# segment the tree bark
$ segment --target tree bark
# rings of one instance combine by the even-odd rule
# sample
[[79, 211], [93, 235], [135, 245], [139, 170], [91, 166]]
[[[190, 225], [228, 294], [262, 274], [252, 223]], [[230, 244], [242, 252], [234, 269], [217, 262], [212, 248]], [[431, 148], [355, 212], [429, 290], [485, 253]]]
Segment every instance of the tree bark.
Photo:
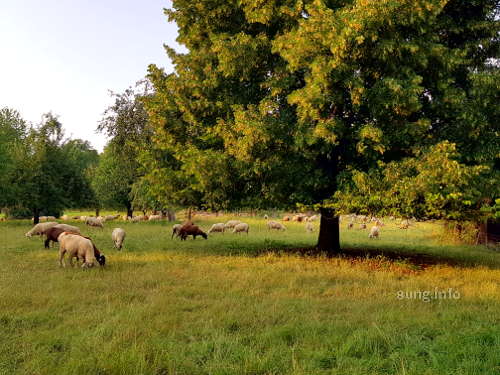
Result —
[[330, 256], [337, 255], [340, 251], [339, 219], [335, 214], [334, 209], [322, 208], [320, 209], [321, 217], [320, 226], [317, 247], [319, 251], [326, 252]]
[[191, 207], [189, 207], [188, 212], [187, 219], [190, 221], [192, 217], [192, 212]]
[[133, 217], [133, 212], [132, 207], [130, 203], [128, 203], [126, 204], [127, 212], [127, 217]]
[[33, 224], [35, 225], [39, 223], [39, 210], [35, 209], [34, 211], [33, 209]]
[[100, 210], [101, 209], [97, 208], [96, 207], [95, 212], [96, 217], [99, 217], [100, 211]]

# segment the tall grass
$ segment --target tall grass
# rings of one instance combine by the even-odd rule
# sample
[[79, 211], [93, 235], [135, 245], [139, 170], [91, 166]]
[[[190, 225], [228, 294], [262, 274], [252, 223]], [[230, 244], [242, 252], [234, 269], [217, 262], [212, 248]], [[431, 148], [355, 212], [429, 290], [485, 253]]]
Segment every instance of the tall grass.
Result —
[[[170, 238], [171, 223], [106, 223], [103, 230], [78, 224], [107, 256], [108, 264], [104, 269], [58, 268], [57, 249], [44, 250], [40, 238], [27, 239], [22, 235], [31, 227], [27, 221], [0, 223], [0, 374], [419, 374], [497, 374], [500, 370], [500, 263], [498, 254], [482, 247], [442, 245], [434, 241], [438, 225], [421, 223], [405, 232], [390, 225], [383, 228], [380, 240], [368, 240], [367, 231], [342, 229], [342, 244], [346, 251], [337, 257], [301, 256], [293, 251], [314, 246], [317, 234], [307, 234], [302, 223], [288, 223], [286, 233], [268, 232], [262, 219], [244, 218], [250, 225], [250, 234], [216, 234], [204, 239], [182, 241]], [[459, 293], [459, 298], [430, 299], [427, 303], [418, 298], [397, 298], [399, 292], [446, 291], [450, 289]], [[127, 231], [123, 252], [112, 249], [111, 230], [119, 226]], [[202, 220], [198, 223], [204, 228], [227, 217]], [[410, 255], [426, 255], [425, 262], [412, 262]], [[368, 249], [370, 256], [361, 256]]]

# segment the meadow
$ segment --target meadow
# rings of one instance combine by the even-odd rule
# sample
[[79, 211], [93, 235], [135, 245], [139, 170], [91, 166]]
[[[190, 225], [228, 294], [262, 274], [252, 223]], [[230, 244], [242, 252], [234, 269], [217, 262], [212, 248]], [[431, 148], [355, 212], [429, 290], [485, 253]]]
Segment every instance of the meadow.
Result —
[[[318, 233], [306, 233], [302, 223], [287, 223], [287, 232], [267, 232], [264, 219], [244, 218], [250, 225], [250, 235], [214, 234], [207, 239], [171, 239], [171, 222], [126, 223], [121, 221], [106, 223], [104, 229], [80, 227], [107, 257], [107, 267], [87, 270], [69, 267], [60, 268], [57, 262], [57, 246], [46, 251], [40, 238], [25, 239], [24, 234], [31, 226], [29, 221], [0, 222], [0, 374], [308, 374], [500, 374], [500, 253], [480, 246], [463, 246], [439, 241], [440, 223], [419, 223], [407, 230], [400, 230], [391, 222], [382, 228], [381, 239], [369, 240], [366, 230], [347, 230], [344, 222], [341, 226], [342, 254], [332, 258], [309, 254]], [[113, 227], [123, 227], [128, 234], [122, 252], [112, 249], [111, 232]], [[203, 229], [228, 217], [195, 219]]]

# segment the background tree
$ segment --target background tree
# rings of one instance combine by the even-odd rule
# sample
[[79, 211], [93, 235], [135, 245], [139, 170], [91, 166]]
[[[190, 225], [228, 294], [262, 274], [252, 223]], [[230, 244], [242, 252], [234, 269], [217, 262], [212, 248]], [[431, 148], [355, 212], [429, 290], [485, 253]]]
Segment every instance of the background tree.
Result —
[[[176, 0], [166, 15], [179, 26], [178, 42], [187, 46], [188, 54], [178, 54], [167, 48], [176, 69], [174, 74], [166, 74], [153, 65], [148, 74], [156, 92], [146, 98], [146, 105], [155, 134], [152, 139], [159, 153], [150, 160], [150, 175], [157, 177], [156, 184], [166, 184], [168, 177], [185, 183], [169, 187], [173, 194], [183, 192], [196, 193], [192, 199], [202, 205], [216, 188], [201, 181], [217, 181], [219, 168], [212, 168], [214, 160], [229, 167], [235, 191], [221, 189], [225, 201], [238, 205], [260, 200], [265, 204], [285, 207], [296, 203], [319, 204], [323, 213], [317, 247], [326, 251], [339, 250], [338, 217], [324, 204], [340, 187], [339, 182], [353, 177], [352, 170], [366, 172], [384, 168], [402, 160], [419, 158], [420, 153], [446, 141], [454, 145], [453, 158], [460, 164], [485, 166], [494, 174], [499, 165], [498, 109], [483, 108], [498, 101], [498, 68], [490, 62], [498, 56], [498, 0], [454, 0], [438, 2], [431, 0], [334, 1], [268, 1], [265, 5], [255, 0], [233, 2], [201, 0], [194, 6], [187, 0]], [[195, 174], [193, 166], [205, 174]], [[372, 201], [372, 209], [381, 209]]]

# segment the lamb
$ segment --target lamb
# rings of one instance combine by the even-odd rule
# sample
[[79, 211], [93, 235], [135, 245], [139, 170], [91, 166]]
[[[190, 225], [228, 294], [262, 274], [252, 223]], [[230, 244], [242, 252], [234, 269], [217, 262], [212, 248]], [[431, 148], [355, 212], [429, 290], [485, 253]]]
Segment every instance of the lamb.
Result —
[[116, 248], [119, 250], [121, 250], [123, 243], [124, 240], [126, 235], [125, 231], [121, 228], [114, 228], [112, 232], [112, 239], [114, 243], [115, 248]]
[[175, 224], [174, 226], [173, 224], [172, 230], [172, 234], [171, 238], [175, 237], [174, 236], [174, 235], [179, 236], [180, 228], [181, 230], [182, 226], [181, 224]]
[[232, 220], [228, 221], [225, 225], [225, 227], [226, 229], [233, 228], [237, 225], [241, 223], [241, 221], [237, 220]]
[[224, 233], [225, 229], [225, 224], [223, 223], [215, 223], [217, 224], [213, 224], [211, 228], [209, 229], [207, 233], [209, 234], [213, 232], [219, 232]]
[[379, 238], [380, 231], [380, 227], [376, 225], [374, 225], [370, 230], [370, 232], [368, 236], [370, 238]]
[[67, 232], [64, 232], [59, 235], [58, 239], [60, 244], [59, 257], [59, 263], [61, 267], [65, 267], [64, 257], [67, 251], [68, 252], [70, 261], [70, 265], [73, 266], [73, 258], [83, 259], [82, 268], [88, 268], [93, 266], [96, 260], [95, 255], [94, 246], [91, 240], [79, 235], [72, 234]]
[[233, 231], [233, 233], [237, 233], [246, 232], [248, 236], [249, 226], [247, 223], [240, 223], [236, 225], [235, 224]]
[[25, 234], [26, 237], [31, 237], [34, 235], [42, 235], [49, 229], [59, 224], [56, 222], [46, 222], [44, 223], [39, 223], [35, 225], [32, 229]]
[[98, 218], [92, 217], [87, 217], [85, 221], [85, 224], [89, 226], [103, 228], [103, 221]]
[[184, 225], [180, 228], [178, 236], [182, 239], [180, 240], [186, 240], [186, 238], [190, 235], [192, 235], [194, 240], [195, 238], [196, 240], [196, 236], [200, 235], [201, 236], [205, 239], [208, 237], [206, 233], [201, 230], [198, 226], [190, 224], [186, 225]]
[[311, 222], [307, 222], [305, 226], [306, 231], [310, 233], [312, 233], [314, 231], [314, 227], [312, 223]]
[[286, 227], [282, 224], [278, 222], [274, 221], [270, 221], [267, 223], [268, 229], [269, 230], [275, 229], [277, 230], [281, 230], [285, 231], [286, 229]]

